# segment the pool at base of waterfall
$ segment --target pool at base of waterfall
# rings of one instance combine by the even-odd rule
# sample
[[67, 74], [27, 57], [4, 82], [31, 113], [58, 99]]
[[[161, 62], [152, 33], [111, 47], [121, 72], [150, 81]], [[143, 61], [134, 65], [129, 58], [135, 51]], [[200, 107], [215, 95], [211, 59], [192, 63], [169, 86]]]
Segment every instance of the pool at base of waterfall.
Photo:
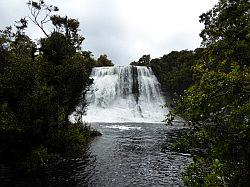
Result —
[[176, 124], [172, 126], [168, 126], [158, 123], [96, 123], [91, 125], [103, 134], [103, 135], [94, 139], [84, 154], [76, 158], [66, 158], [55, 164], [42, 173], [35, 173], [27, 175], [22, 173], [18, 173], [8, 170], [8, 168], [0, 167], [1, 175], [0, 179], [2, 186], [68, 186], [113, 187], [123, 187], [127, 186], [132, 187], [142, 186], [146, 187], [159, 186], [183, 186], [182, 173], [184, 169], [192, 160], [190, 155], [172, 151], [170, 145], [181, 133], [185, 131], [185, 127], [180, 124]]
[[172, 126], [167, 126], [161, 123], [169, 109], [161, 107], [165, 104], [165, 100], [161, 92], [160, 85], [150, 68], [146, 67], [125, 66], [123, 67], [103, 67], [93, 68], [91, 77], [94, 81], [86, 93], [85, 102], [87, 103], [86, 114], [82, 115], [83, 113], [81, 105], [76, 108], [76, 112], [69, 117], [71, 122], [82, 121], [90, 122], [92, 126], [102, 133], [102, 136], [96, 137], [82, 155], [74, 158], [63, 158], [58, 162], [53, 164], [43, 172], [39, 172], [26, 174], [4, 166], [0, 166], [0, 182], [1, 186], [69, 186], [111, 187], [140, 186], [146, 187], [159, 186], [183, 186], [182, 173], [185, 166], [192, 161], [191, 155], [179, 153], [172, 151], [170, 145], [186, 128], [178, 122]]

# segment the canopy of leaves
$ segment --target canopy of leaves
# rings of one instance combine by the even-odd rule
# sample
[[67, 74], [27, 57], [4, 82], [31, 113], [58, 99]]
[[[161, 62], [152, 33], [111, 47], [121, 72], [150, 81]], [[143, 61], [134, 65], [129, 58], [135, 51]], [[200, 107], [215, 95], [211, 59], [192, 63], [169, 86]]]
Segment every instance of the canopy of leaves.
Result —
[[101, 56], [97, 59], [96, 63], [96, 67], [109, 66], [114, 66], [114, 65], [111, 60], [109, 60], [106, 54], [102, 55], [99, 55]]
[[[200, 22], [204, 23], [204, 28], [200, 34], [203, 40], [202, 42], [203, 48], [199, 48], [194, 51], [187, 51], [173, 52], [160, 58], [151, 60], [150, 65], [161, 84], [171, 95], [175, 102], [170, 106], [174, 109], [167, 116], [168, 125], [174, 119], [173, 114], [178, 115], [187, 120], [190, 127], [190, 130], [174, 144], [174, 148], [180, 151], [190, 151], [194, 157], [194, 161], [186, 170], [184, 174], [184, 181], [186, 186], [248, 186], [250, 182], [250, 165], [249, 161], [250, 149], [250, 123], [250, 104], [249, 100], [250, 92], [250, 71], [249, 67], [250, 57], [250, 17], [249, 12], [250, 6], [250, 2], [246, 0], [221, 0], [212, 9], [200, 16]], [[137, 65], [137, 61], [132, 64]]]
[[214, 8], [205, 13], [200, 16], [200, 22], [205, 24], [205, 26], [200, 35], [203, 39], [202, 44], [208, 48], [209, 58], [209, 63], [211, 67], [215, 62], [215, 68], [220, 68], [226, 70], [230, 67], [230, 63], [236, 62], [242, 67], [249, 66], [250, 52], [249, 46], [250, 40], [250, 34], [249, 36], [250, 28], [249, 13], [250, 5], [248, 0], [220, 0], [219, 3], [214, 6]]
[[[25, 29], [27, 26], [27, 20], [21, 19], [16, 26], [16, 31], [9, 27], [0, 32], [0, 134], [0, 157], [1, 163], [16, 163], [30, 169], [40, 167], [46, 165], [53, 155], [70, 151], [75, 152], [81, 151], [84, 145], [88, 140], [90, 135], [90, 129], [81, 124], [70, 124], [68, 117], [75, 110], [77, 105], [84, 111], [84, 98], [87, 87], [93, 82], [89, 77], [92, 69], [95, 65], [95, 60], [91, 57], [90, 52], [80, 51], [77, 45], [82, 42], [82, 38], [78, 32], [79, 22], [73, 19], [66, 18], [63, 23], [63, 27], [66, 32], [58, 31], [56, 27], [60, 26], [55, 22], [55, 31], [42, 38], [39, 45], [35, 44], [25, 33]], [[33, 7], [35, 15], [44, 8], [50, 8], [42, 1], [37, 2], [32, 1], [29, 5]]]
[[173, 97], [177, 95], [181, 95], [185, 89], [193, 83], [193, 74], [192, 67], [196, 62], [196, 61], [200, 56], [203, 50], [202, 49], [198, 49], [194, 51], [188, 51], [184, 50], [179, 52], [175, 51], [172, 52], [158, 59], [153, 59], [150, 61], [150, 65], [163, 88], [165, 90], [170, 93]]
[[82, 43], [85, 38], [78, 34], [79, 29], [79, 25], [80, 25], [79, 21], [75, 19], [71, 19], [66, 16], [67, 17], [63, 17], [56, 15], [54, 15], [50, 17], [50, 19], [52, 22], [52, 24], [56, 27], [56, 31], [64, 34], [68, 40], [69, 39], [72, 43], [79, 50]]
[[174, 112], [188, 120], [192, 128], [190, 132], [176, 143], [175, 148], [183, 151], [188, 149], [194, 156], [194, 163], [188, 167], [184, 176], [184, 181], [187, 186], [248, 186], [250, 177], [250, 165], [249, 161], [250, 149], [250, 101], [250, 77], [249, 73], [250, 51], [250, 18], [249, 14], [250, 2], [246, 0], [220, 0], [218, 4], [211, 10], [201, 15], [200, 20], [205, 26], [200, 35], [203, 39], [204, 48], [201, 56], [193, 66], [194, 83], [184, 91], [183, 96], [179, 99], [175, 108]]
[[137, 61], [139, 62], [134, 61], [130, 63], [130, 65], [139, 66], [149, 66], [151, 59], [150, 55], [144, 55]]

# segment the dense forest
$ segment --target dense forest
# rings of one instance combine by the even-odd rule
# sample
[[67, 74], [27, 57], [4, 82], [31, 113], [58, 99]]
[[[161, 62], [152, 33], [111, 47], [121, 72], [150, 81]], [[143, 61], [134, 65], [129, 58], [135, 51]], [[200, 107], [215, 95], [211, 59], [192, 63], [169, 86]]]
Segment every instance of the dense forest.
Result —
[[160, 82], [170, 93], [173, 99], [170, 105], [174, 109], [167, 115], [166, 120], [169, 125], [172, 121], [175, 114], [184, 118], [191, 129], [173, 145], [177, 151], [190, 152], [194, 157], [194, 161], [186, 170], [184, 174], [184, 181], [186, 186], [249, 186], [250, 182], [250, 126], [250, 103], [249, 101], [250, 91], [250, 16], [249, 12], [250, 8], [250, 2], [247, 0], [220, 0], [212, 9], [200, 16], [200, 22], [204, 24], [204, 28], [199, 35], [202, 37], [202, 47], [192, 51], [182, 51], [178, 52], [174, 51], [157, 59], [150, 59], [150, 55], [145, 55], [136, 62], [132, 62], [133, 65], [144, 65], [151, 66]]
[[[213, 8], [200, 16], [200, 22], [204, 24], [204, 28], [200, 34], [202, 41], [201, 47], [194, 50], [173, 51], [159, 58], [151, 59], [150, 55], [144, 55], [136, 62], [132, 62], [131, 65], [142, 66], [150, 66], [164, 89], [169, 93], [172, 99], [166, 106], [171, 108], [171, 112], [166, 116], [166, 124], [171, 125], [175, 116], [181, 116], [187, 123], [189, 130], [172, 145], [176, 151], [192, 153], [193, 163], [188, 166], [183, 175], [185, 186], [248, 186], [250, 182], [250, 101], [250, 66], [250, 2], [246, 0], [220, 0]], [[28, 20], [23, 18], [16, 22], [15, 27], [8, 27], [0, 32], [0, 163], [9, 164], [29, 170], [45, 167], [51, 162], [63, 155], [79, 154], [92, 137], [100, 134], [81, 121], [86, 104], [84, 100], [85, 94], [93, 80], [89, 78], [93, 67], [108, 66], [114, 66], [105, 53], [95, 60], [90, 51], [85, 51], [80, 47], [85, 38], [79, 34], [79, 20], [53, 14], [58, 11], [58, 7], [46, 4], [43, 0], [35, 2], [31, 0], [28, 4], [30, 15], [29, 20], [42, 30], [45, 36], [36, 43], [30, 37], [26, 35], [25, 30], [28, 26]], [[68, 118], [74, 111], [77, 123], [72, 124]], [[52, 32], [46, 31], [46, 26], [49, 22], [53, 28]], [[75, 111], [77, 105], [79, 110]]]
[[[73, 155], [81, 152], [91, 137], [101, 134], [90, 128], [87, 124], [82, 125], [81, 116], [85, 108], [84, 98], [87, 87], [92, 83], [92, 79], [89, 79], [92, 68], [96, 66], [113, 66], [112, 62], [107, 57], [107, 55], [102, 55], [96, 60], [92, 57], [91, 52], [81, 50], [81, 45], [84, 39], [79, 33], [79, 22], [75, 19], [51, 14], [58, 11], [58, 7], [46, 4], [41, 0], [37, 2], [31, 1], [28, 4], [31, 16], [30, 19], [42, 30], [46, 37], [42, 38], [36, 43], [24, 33], [28, 25], [28, 20], [23, 18], [17, 21], [14, 28], [10, 27], [0, 31], [0, 141], [0, 162], [5, 164], [7, 163], [16, 166], [20, 166], [26, 170], [36, 169], [45, 166], [62, 155]], [[78, 109], [76, 119], [78, 123], [73, 124], [69, 121], [68, 117], [75, 109], [77, 105]], [[49, 21], [53, 24], [53, 32], [49, 33], [46, 30], [45, 23]], [[39, 13], [45, 15], [44, 17], [38, 17]]]

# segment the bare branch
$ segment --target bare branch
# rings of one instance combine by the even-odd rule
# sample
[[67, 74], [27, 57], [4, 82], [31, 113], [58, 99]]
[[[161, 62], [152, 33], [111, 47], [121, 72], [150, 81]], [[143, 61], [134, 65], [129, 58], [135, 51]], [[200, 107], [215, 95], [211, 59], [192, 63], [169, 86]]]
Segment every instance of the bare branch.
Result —
[[44, 29], [42, 25], [41, 25], [35, 20], [34, 20], [29, 16], [28, 16], [33, 23], [38, 26], [47, 37], [49, 36]]
[[52, 20], [49, 19], [45, 21], [42, 23], [46, 23]]
[[[30, 11], [30, 15], [32, 16], [28, 16], [30, 20], [42, 30], [44, 34], [48, 37], [48, 35], [45, 30], [43, 25], [51, 20], [49, 18], [52, 11], [58, 11], [58, 8], [53, 7], [52, 5], [48, 5], [44, 4], [44, 1], [34, 2], [29, 0], [28, 7]], [[42, 18], [41, 14], [43, 11], [45, 14], [44, 18], [43, 16]]]
[[46, 19], [50, 16], [50, 12], [48, 12], [43, 20], [41, 20], [41, 23], [48, 23], [46, 22], [50, 21], [50, 19]]
[[38, 15], [39, 17], [40, 11], [41, 10], [37, 10], [37, 14], [35, 16], [35, 20], [37, 20]]

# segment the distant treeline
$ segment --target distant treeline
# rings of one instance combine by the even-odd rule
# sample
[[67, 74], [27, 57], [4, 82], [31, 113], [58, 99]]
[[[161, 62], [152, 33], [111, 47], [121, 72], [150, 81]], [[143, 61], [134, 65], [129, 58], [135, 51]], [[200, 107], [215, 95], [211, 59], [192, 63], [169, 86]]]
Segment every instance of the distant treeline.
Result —
[[151, 67], [154, 73], [163, 87], [164, 91], [168, 92], [172, 97], [177, 97], [182, 94], [184, 90], [188, 88], [190, 85], [194, 83], [193, 72], [193, 67], [201, 57], [204, 50], [203, 48], [199, 48], [194, 51], [182, 50], [184, 51], [174, 51], [159, 58], [151, 59], [150, 55], [144, 55], [136, 62], [129, 63], [131, 65], [142, 66], [147, 66]]

